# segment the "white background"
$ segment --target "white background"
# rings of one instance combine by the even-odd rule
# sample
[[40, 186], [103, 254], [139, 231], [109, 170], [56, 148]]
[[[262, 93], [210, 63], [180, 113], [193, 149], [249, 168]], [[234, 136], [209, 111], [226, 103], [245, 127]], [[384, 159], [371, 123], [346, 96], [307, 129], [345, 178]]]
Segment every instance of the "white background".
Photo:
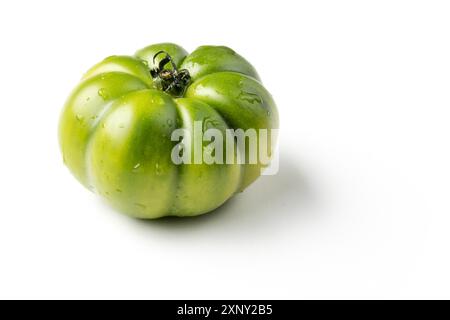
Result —
[[[364, 298], [450, 298], [450, 198], [450, 4], [445, 1], [198, 1], [17, 1], [2, 1], [0, 5], [0, 140], [0, 298]], [[212, 214], [198, 218], [142, 222], [123, 216], [107, 207], [98, 197], [84, 189], [63, 165], [57, 141], [58, 118], [65, 99], [86, 69], [111, 54], [129, 54], [150, 43], [174, 41], [190, 51], [203, 44], [228, 45], [252, 62], [277, 102], [281, 118], [280, 171], [277, 176], [266, 176]]]

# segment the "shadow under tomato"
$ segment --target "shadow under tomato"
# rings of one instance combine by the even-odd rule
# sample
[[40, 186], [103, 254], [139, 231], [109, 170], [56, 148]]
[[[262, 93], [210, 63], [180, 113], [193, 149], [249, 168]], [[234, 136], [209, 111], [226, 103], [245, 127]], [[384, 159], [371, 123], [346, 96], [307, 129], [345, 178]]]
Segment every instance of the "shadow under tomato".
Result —
[[220, 207], [209, 213], [200, 216], [183, 218], [173, 217], [168, 217], [155, 220], [134, 220], [139, 226], [151, 229], [151, 232], [175, 233], [177, 239], [187, 234], [200, 233], [214, 234], [218, 237], [248, 236], [254, 234], [272, 234], [284, 231], [282, 225], [287, 225], [291, 227], [300, 221], [308, 218], [315, 210], [311, 210], [317, 202], [316, 195], [309, 180], [294, 160], [294, 159], [287, 157], [280, 157], [279, 171], [276, 175], [262, 176], [252, 185], [242, 193], [236, 195]]

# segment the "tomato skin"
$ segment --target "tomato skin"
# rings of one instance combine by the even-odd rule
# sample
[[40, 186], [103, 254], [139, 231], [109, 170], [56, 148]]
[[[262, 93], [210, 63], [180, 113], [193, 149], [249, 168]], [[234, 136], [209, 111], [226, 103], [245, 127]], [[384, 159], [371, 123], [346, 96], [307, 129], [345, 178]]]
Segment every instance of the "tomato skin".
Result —
[[[170, 215], [181, 216], [193, 216], [212, 211], [238, 192], [243, 190], [261, 175], [262, 164], [174, 164], [171, 158], [172, 150], [178, 142], [171, 140], [171, 133], [179, 127], [190, 132], [194, 140], [193, 125], [195, 120], [210, 124], [224, 134], [226, 129], [278, 129], [278, 113], [272, 97], [262, 85], [254, 68], [245, 59], [226, 47], [202, 46], [190, 54], [176, 44], [164, 43], [146, 47], [136, 52], [135, 56], [111, 56], [91, 68], [68, 98], [61, 115], [59, 127], [59, 140], [65, 164], [79, 181], [86, 187], [104, 197], [113, 207], [133, 217], [151, 219]], [[175, 97], [157, 88], [149, 70], [155, 68], [161, 60], [160, 55], [153, 63], [153, 55], [162, 50], [168, 52], [179, 69], [189, 70], [191, 81], [182, 97]], [[275, 141], [269, 141], [269, 149], [273, 149]], [[204, 148], [209, 142], [202, 142]]]

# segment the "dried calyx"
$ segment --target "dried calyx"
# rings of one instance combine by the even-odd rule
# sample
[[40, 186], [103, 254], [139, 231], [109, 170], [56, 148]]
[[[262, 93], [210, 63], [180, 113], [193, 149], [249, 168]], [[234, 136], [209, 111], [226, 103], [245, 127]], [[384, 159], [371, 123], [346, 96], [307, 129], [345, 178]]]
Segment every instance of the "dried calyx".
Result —
[[[179, 70], [169, 54], [164, 51], [158, 51], [153, 57], [153, 62], [154, 68], [150, 70], [152, 76], [158, 88], [176, 97], [182, 96], [190, 80], [190, 75], [187, 69], [183, 69]], [[156, 64], [156, 58], [161, 54], [165, 54], [164, 58], [160, 60], [158, 64]], [[170, 62], [171, 69], [164, 69]]]

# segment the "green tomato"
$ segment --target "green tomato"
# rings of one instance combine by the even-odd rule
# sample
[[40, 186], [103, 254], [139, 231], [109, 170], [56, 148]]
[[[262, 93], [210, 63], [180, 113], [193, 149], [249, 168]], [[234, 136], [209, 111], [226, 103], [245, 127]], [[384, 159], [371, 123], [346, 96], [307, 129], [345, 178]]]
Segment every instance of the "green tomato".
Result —
[[[70, 95], [64, 107], [59, 123], [59, 139], [64, 161], [75, 177], [87, 188], [101, 195], [116, 209], [134, 217], [149, 219], [172, 215], [179, 216], [193, 216], [209, 212], [222, 204], [236, 193], [243, 190], [259, 177], [264, 164], [260, 163], [187, 163], [175, 164], [171, 156], [175, 146], [179, 143], [170, 138], [175, 129], [182, 128], [191, 134], [190, 140], [199, 139], [194, 133], [194, 122], [198, 121], [223, 133], [228, 129], [278, 129], [278, 116], [275, 104], [271, 96], [261, 83], [255, 69], [242, 57], [229, 48], [220, 46], [201, 46], [190, 54], [178, 45], [167, 43], [150, 45], [140, 50], [133, 56], [111, 56], [91, 68]], [[236, 153], [245, 154], [249, 152], [248, 147], [239, 150], [235, 141]], [[273, 150], [275, 141], [268, 140], [269, 153]], [[207, 148], [209, 142], [200, 141], [200, 147]], [[194, 148], [195, 140], [187, 148]], [[181, 78], [183, 71], [185, 78]]]

